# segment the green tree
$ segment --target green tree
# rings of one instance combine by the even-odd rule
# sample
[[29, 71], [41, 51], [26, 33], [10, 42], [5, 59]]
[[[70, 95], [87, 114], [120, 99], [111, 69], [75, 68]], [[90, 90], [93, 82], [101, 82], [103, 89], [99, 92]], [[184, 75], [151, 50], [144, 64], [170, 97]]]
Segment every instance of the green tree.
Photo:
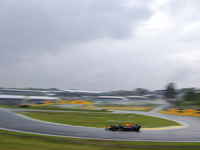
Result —
[[169, 83], [169, 84], [166, 89], [165, 96], [167, 99], [172, 99], [176, 98], [176, 94], [175, 90], [174, 83]]
[[200, 104], [200, 93], [193, 91], [189, 91], [191, 92], [187, 92], [184, 96], [184, 98], [183, 96], [184, 101], [188, 101], [197, 102], [195, 103]]
[[186, 101], [196, 101], [197, 99], [197, 95], [194, 91], [190, 91], [186, 93], [183, 98], [185, 102]]

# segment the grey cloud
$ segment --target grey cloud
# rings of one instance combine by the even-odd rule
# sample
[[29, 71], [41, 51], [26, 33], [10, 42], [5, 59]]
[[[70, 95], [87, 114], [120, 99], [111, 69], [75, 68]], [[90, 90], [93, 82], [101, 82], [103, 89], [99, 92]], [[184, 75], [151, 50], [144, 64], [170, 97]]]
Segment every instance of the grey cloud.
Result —
[[[1, 75], [0, 82], [1, 86], [20, 87], [56, 87], [64, 89], [68, 89], [72, 88], [86, 90], [97, 90], [104, 91], [108, 90], [129, 89], [140, 87], [151, 89], [162, 89], [169, 82], [177, 82], [179, 88], [181, 83], [188, 85], [192, 82], [195, 87], [199, 78], [199, 69], [197, 61], [195, 66], [193, 66], [194, 62], [190, 59], [178, 58], [179, 54], [185, 53], [189, 55], [191, 48], [195, 54], [199, 48], [198, 39], [198, 31], [193, 32], [189, 31], [188, 34], [181, 35], [181, 27], [198, 20], [198, 15], [194, 16], [189, 12], [183, 12], [189, 2], [185, 1], [175, 1], [182, 6], [176, 5], [171, 1], [155, 10], [148, 7], [149, 1], [128, 1], [133, 4], [127, 7], [127, 1], [111, 0], [100, 0], [96, 1], [88, 0], [83, 1], [79, 0], [68, 1], [62, 0], [27, 1], [23, 0], [9, 0], [5, 1], [0, 1], [0, 61]], [[158, 20], [154, 20], [149, 24], [148, 20], [156, 13], [164, 13], [169, 19], [169, 26], [162, 28], [162, 23]], [[198, 4], [195, 6], [192, 0], [191, 5], [196, 13]], [[150, 1], [152, 5], [158, 1]], [[184, 14], [190, 13], [185, 19]], [[196, 36], [196, 40], [191, 38]], [[154, 35], [153, 29], [156, 30]], [[161, 23], [161, 28], [158, 27]], [[151, 38], [148, 34], [152, 35]], [[184, 63], [189, 61], [190, 63]]]
[[1, 51], [29, 51], [57, 50], [63, 46], [70, 44], [92, 40], [104, 37], [119, 38], [121, 39], [129, 37], [132, 29], [131, 23], [133, 23], [142, 19], [148, 19], [152, 14], [148, 8], [144, 7], [138, 7], [130, 9], [123, 8], [123, 1], [83, 1], [79, 0], [71, 1], [28, 1], [20, 0], [18, 1], [3, 1], [0, 6], [1, 11], [0, 20], [1, 18], [0, 26], [1, 26], [0, 30], [1, 40], [0, 44]]
[[162, 9], [166, 11], [171, 14], [175, 21], [178, 20], [184, 22], [190, 22], [195, 21], [199, 19], [200, 19], [199, 12], [200, 14], [200, 1], [193, 0], [187, 1], [189, 0], [179, 0], [173, 1], [175, 0], [170, 0], [168, 3], [161, 8]]
[[172, 81], [176, 83], [178, 86], [183, 88], [184, 87], [195, 87], [195, 86], [199, 87], [198, 81], [200, 80], [200, 75], [199, 71], [198, 73], [199, 67], [195, 67], [191, 65], [185, 64], [181, 64], [180, 66], [174, 67], [170, 73], [171, 75], [168, 76], [168, 81]]

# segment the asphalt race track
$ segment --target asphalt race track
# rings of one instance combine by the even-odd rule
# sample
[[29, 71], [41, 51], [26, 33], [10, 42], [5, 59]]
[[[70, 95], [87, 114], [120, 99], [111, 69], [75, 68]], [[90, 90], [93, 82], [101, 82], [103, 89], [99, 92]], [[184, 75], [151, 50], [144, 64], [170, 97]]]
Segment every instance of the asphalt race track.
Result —
[[[196, 117], [182, 116], [162, 114], [157, 113], [153, 112], [137, 112], [137, 113], [166, 118], [178, 121], [186, 125], [182, 128], [158, 130], [157, 129], [146, 130], [142, 130], [139, 132], [116, 131], [114, 132], [110, 131], [106, 131], [102, 128], [96, 128], [82, 127], [70, 126], [44, 122], [32, 119], [18, 115], [12, 112], [8, 109], [0, 108], [0, 129], [22, 132], [37, 134], [57, 136], [66, 137], [80, 138], [93, 139], [114, 140], [133, 141], [146, 141], [169, 142], [200, 142], [200, 131], [199, 127], [200, 123], [200, 118]], [[126, 113], [124, 110], [118, 113]]]

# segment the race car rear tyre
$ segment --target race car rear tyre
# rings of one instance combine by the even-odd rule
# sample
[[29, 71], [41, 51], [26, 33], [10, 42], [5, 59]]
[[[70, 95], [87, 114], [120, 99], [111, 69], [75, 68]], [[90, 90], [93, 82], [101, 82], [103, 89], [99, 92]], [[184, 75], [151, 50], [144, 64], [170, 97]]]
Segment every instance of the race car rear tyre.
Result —
[[117, 129], [117, 127], [116, 126], [112, 126], [111, 129], [111, 131], [116, 131]]

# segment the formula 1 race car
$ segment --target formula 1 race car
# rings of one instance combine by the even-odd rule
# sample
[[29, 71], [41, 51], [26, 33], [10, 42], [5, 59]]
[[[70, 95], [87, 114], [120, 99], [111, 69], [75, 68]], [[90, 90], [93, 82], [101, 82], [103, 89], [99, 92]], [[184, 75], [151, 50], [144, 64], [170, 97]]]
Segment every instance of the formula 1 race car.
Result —
[[114, 131], [118, 130], [121, 131], [134, 131], [139, 132], [141, 127], [142, 126], [137, 124], [135, 125], [130, 124], [126, 123], [128, 124], [124, 124], [122, 125], [120, 124], [119, 126], [111, 125], [106, 127], [105, 130]]

